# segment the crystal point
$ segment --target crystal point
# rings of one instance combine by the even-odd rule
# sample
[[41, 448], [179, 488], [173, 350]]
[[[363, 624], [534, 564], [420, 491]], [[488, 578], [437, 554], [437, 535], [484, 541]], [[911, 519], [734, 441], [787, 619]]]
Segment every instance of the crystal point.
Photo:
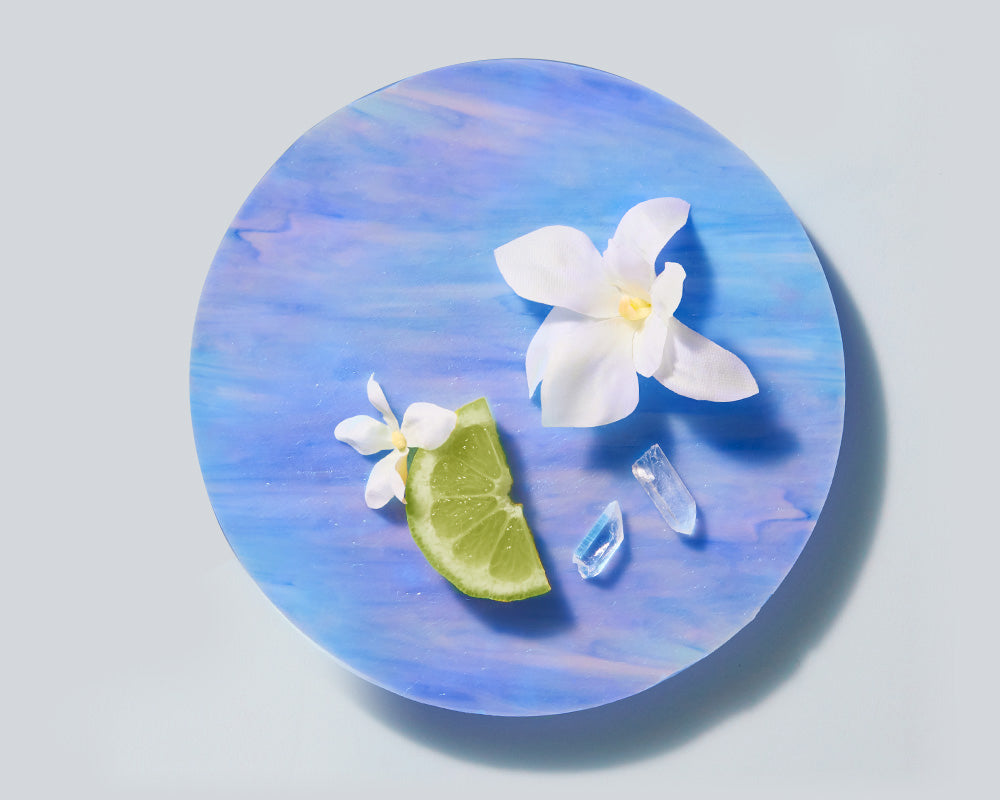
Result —
[[606, 566], [620, 546], [624, 538], [623, 524], [620, 505], [616, 499], [607, 506], [576, 549], [573, 559], [583, 579], [598, 576]]
[[632, 472], [667, 523], [672, 529], [688, 537], [693, 533], [696, 520], [696, 503], [684, 483], [659, 446], [655, 444], [632, 465]]

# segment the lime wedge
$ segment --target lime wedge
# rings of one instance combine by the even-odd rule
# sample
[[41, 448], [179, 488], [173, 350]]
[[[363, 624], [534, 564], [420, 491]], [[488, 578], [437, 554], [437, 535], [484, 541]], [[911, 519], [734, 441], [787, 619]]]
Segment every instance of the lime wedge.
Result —
[[521, 505], [510, 501], [511, 475], [487, 401], [481, 398], [458, 409], [456, 427], [447, 441], [435, 450], [417, 449], [412, 460], [406, 485], [407, 519], [412, 536], [432, 566], [461, 591], [470, 596], [503, 601], [519, 600], [546, 593], [550, 588]]

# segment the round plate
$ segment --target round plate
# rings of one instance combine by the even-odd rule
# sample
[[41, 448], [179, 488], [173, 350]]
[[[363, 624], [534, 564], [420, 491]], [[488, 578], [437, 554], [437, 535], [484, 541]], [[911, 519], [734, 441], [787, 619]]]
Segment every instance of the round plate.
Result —
[[[607, 73], [556, 62], [501, 60], [447, 67], [385, 87], [334, 114], [300, 138], [261, 180], [233, 222], [212, 265], [198, 309], [191, 363], [192, 413], [202, 470], [218, 520], [239, 559], [270, 599], [302, 630], [357, 674], [404, 697], [452, 709], [498, 715], [535, 715], [578, 710], [630, 696], [699, 661], [750, 621], [793, 566], [824, 504], [838, 455], [844, 408], [843, 352], [835, 309], [818, 259], [796, 218], [770, 182], [745, 155], [699, 119], [661, 96]], [[745, 360], [759, 383], [760, 395], [734, 403], [698, 402], [678, 396], [642, 377], [638, 410], [620, 423], [593, 429], [542, 428], [538, 400], [526, 396], [525, 350], [548, 308], [522, 300], [503, 282], [493, 249], [542, 225], [568, 225], [585, 231], [601, 250], [626, 210], [645, 199], [675, 196], [691, 202], [690, 220], [660, 256], [683, 264], [688, 276], [677, 318]], [[374, 372], [398, 414], [416, 400], [454, 408], [484, 395], [491, 406], [553, 591], [539, 598], [507, 604], [463, 597], [430, 567], [410, 536], [401, 503], [373, 512], [362, 497], [373, 461], [334, 439], [334, 426], [348, 416], [374, 412], [365, 396], [366, 380]], [[691, 540], [670, 532], [630, 472], [632, 462], [654, 443], [659, 443], [698, 501], [699, 527]], [[626, 541], [602, 577], [584, 582], [572, 561], [573, 550], [604, 507], [617, 498], [623, 510]]]

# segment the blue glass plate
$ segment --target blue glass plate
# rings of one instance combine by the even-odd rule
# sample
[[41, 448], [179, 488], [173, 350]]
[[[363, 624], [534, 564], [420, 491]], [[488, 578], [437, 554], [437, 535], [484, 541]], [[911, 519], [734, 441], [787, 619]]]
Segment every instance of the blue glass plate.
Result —
[[[233, 222], [211, 266], [198, 311], [191, 361], [192, 415], [204, 478], [224, 534], [254, 580], [291, 621], [355, 673], [400, 695], [446, 708], [497, 715], [539, 715], [593, 707], [637, 693], [700, 660], [751, 621], [791, 568], [811, 533], [829, 490], [841, 438], [844, 402], [843, 350], [834, 305], [818, 259], [796, 218], [770, 182], [745, 155], [702, 121], [663, 97], [605, 72], [555, 62], [502, 60], [452, 66], [405, 80], [376, 92], [333, 114], [298, 140], [260, 181]], [[518, 298], [499, 276], [492, 249], [540, 226], [558, 224], [581, 228], [602, 249], [626, 209], [661, 195], [690, 201], [691, 219], [660, 257], [683, 264], [688, 275], [677, 318], [745, 360], [762, 388], [758, 396], [732, 404], [691, 401], [641, 377], [640, 406], [630, 418], [596, 430], [542, 428], [538, 401], [527, 396], [523, 362], [527, 345], [548, 309]], [[363, 487], [373, 462], [332, 437], [337, 422], [369, 412], [364, 383], [374, 372], [399, 414], [413, 401], [427, 401], [453, 408], [485, 395], [492, 408], [553, 590], [541, 597], [506, 605], [462, 596], [431, 568], [411, 539], [400, 503], [375, 512], [364, 504]], [[629, 470], [634, 459], [658, 442], [688, 485], [699, 506], [699, 528], [691, 541], [670, 533]], [[623, 510], [626, 541], [604, 576], [582, 581], [572, 560], [573, 550], [604, 507], [617, 498]]]

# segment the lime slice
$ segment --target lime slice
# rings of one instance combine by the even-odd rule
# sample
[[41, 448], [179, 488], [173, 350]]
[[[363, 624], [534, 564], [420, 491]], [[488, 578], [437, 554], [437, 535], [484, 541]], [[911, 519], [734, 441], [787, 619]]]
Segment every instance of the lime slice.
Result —
[[457, 409], [457, 426], [447, 441], [435, 450], [418, 449], [412, 460], [406, 485], [407, 521], [413, 537], [431, 565], [461, 591], [470, 596], [503, 601], [519, 600], [546, 593], [550, 588], [521, 505], [510, 501], [511, 475], [497, 433], [495, 423], [485, 397]]

